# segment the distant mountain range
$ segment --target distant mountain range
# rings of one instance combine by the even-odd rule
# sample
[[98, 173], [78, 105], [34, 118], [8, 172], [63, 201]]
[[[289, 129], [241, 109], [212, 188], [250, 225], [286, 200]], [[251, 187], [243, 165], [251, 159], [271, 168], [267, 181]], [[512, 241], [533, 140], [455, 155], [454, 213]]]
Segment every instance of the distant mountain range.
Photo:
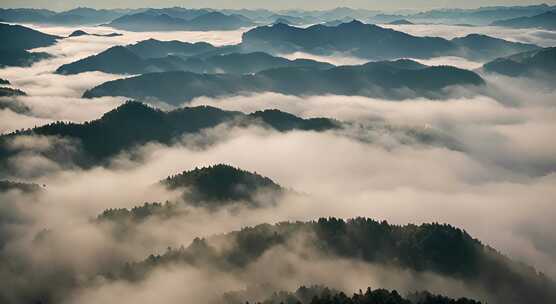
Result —
[[556, 81], [556, 47], [552, 47], [534, 51], [517, 54], [508, 57], [500, 58], [485, 64], [482, 68], [484, 71], [501, 74], [514, 77], [535, 77], [539, 76], [544, 78], [555, 79]]
[[245, 17], [240, 15], [228, 15], [218, 12], [208, 12], [198, 15], [190, 15], [191, 19], [186, 18], [189, 16], [179, 15], [179, 16], [162, 13], [158, 10], [149, 10], [147, 11], [135, 14], [126, 15], [116, 19], [106, 25], [111, 27], [131, 31], [173, 31], [177, 30], [188, 31], [234, 30], [254, 25], [252, 21]]
[[80, 7], [78, 8], [62, 12], [57, 12], [40, 9], [27, 9], [23, 8], [19, 9], [0, 9], [0, 18], [6, 22], [46, 24], [74, 25], [79, 24], [98, 24], [108, 22], [112, 20], [134, 11], [135, 10], [96, 10], [96, 9]]
[[4, 41], [4, 43], [0, 44], [0, 66], [28, 66], [37, 61], [51, 57], [49, 54], [42, 52], [30, 52], [26, 50], [54, 45], [60, 37], [46, 34], [23, 26], [0, 23], [0, 41]]
[[215, 74], [197, 74], [189, 72], [169, 72], [144, 74], [139, 76], [106, 82], [85, 92], [83, 97], [88, 98], [107, 96], [124, 96], [136, 99], [146, 100], [154, 98], [172, 104], [179, 104], [201, 96], [213, 97], [260, 92], [274, 92], [292, 95], [315, 95], [332, 94], [352, 96], [356, 95], [394, 99], [404, 99], [409, 95], [416, 96], [439, 97], [443, 95], [442, 89], [455, 85], [480, 86], [484, 84], [483, 79], [473, 72], [447, 66], [429, 67], [410, 60], [399, 60], [390, 62], [372, 62], [358, 66], [342, 66], [323, 70], [311, 68], [303, 68], [291, 67], [272, 69], [249, 75]]
[[[294, 130], [307, 130], [322, 131], [339, 128], [340, 124], [333, 120], [322, 118], [304, 119], [285, 113], [277, 111], [267, 111], [245, 114], [240, 112], [226, 111], [211, 107], [204, 106], [200, 107], [184, 108], [168, 112], [157, 110], [137, 102], [128, 102], [123, 105], [103, 115], [100, 119], [82, 124], [59, 122], [27, 130], [0, 136], [0, 169], [7, 157], [26, 152], [25, 147], [21, 150], [10, 148], [7, 144], [13, 139], [24, 135], [51, 136], [62, 138], [75, 142], [83, 153], [75, 162], [81, 166], [88, 166], [101, 163], [108, 158], [122, 151], [131, 149], [149, 142], [156, 142], [164, 144], [170, 144], [178, 140], [184, 135], [197, 133], [203, 129], [211, 128], [223, 123], [239, 126], [260, 126], [283, 132]], [[54, 151], [50, 155], [48, 150], [44, 156], [56, 158], [58, 152]], [[68, 155], [63, 155], [64, 162], [68, 162]]]
[[539, 4], [541, 5], [517, 6], [498, 6], [482, 7], [475, 9], [439, 9], [408, 15], [404, 17], [411, 21], [456, 24], [465, 23], [477, 25], [487, 25], [498, 20], [532, 16], [544, 13], [548, 11], [555, 10], [556, 6], [550, 6], [546, 4]]
[[354, 20], [354, 21], [333, 26], [317, 25], [306, 28], [300, 28], [289, 26], [285, 24], [277, 24], [270, 26], [258, 27], [243, 34], [241, 48], [250, 51], [262, 51], [270, 53], [292, 53], [298, 51], [321, 55], [328, 55], [341, 54], [373, 60], [388, 60], [400, 58], [428, 58], [442, 56], [457, 56], [477, 60], [489, 60], [521, 52], [533, 50], [539, 48], [534, 45], [511, 42], [487, 36], [475, 34], [450, 40], [436, 37], [417, 37], [405, 33], [368, 24]]
[[[255, 73], [272, 68], [287, 67], [302, 67], [324, 69], [333, 67], [333, 65], [306, 59], [290, 60], [260, 52], [243, 54], [237, 53], [210, 56], [206, 58], [193, 56], [199, 51], [208, 51], [217, 49], [211, 45], [202, 43], [194, 44], [175, 42], [146, 41], [127, 47], [117, 46], [100, 53], [69, 64], [63, 65], [57, 69], [56, 73], [65, 75], [74, 74], [90, 71], [99, 71], [117, 74], [141, 74], [153, 72], [180, 71], [188, 71], [196, 73], [208, 73], [213, 74], [220, 73], [243, 74]], [[148, 46], [142, 44], [157, 44], [162, 46], [151, 51]], [[166, 44], [173, 44], [174, 47], [166, 48]], [[164, 57], [149, 57], [158, 54]]]
[[[389, 23], [396, 20], [405, 19], [413, 22], [486, 25], [499, 20], [533, 16], [556, 10], [556, 6], [543, 5], [517, 6], [501, 6], [483, 7], [475, 9], [439, 9], [421, 12], [405, 11], [390, 13], [381, 11], [340, 7], [334, 9], [309, 11], [303, 10], [294, 10], [274, 11], [263, 9], [223, 9], [219, 10], [209, 9], [189, 9], [178, 7], [155, 9], [118, 9], [100, 10], [82, 7], [62, 12], [57, 12], [41, 9], [30, 9], [26, 8], [14, 9], [0, 9], [0, 19], [6, 22], [67, 25], [90, 24], [105, 24], [124, 17], [116, 23], [131, 30], [146, 31], [147, 21], [152, 29], [171, 30], [184, 27], [183, 20], [188, 21], [210, 13], [219, 13], [235, 17], [214, 26], [222, 28], [223, 24], [227, 22], [228, 28], [240, 19], [248, 23], [265, 24], [281, 23], [293, 25], [315, 24], [339, 20], [347, 21], [357, 19], [373, 23]], [[141, 20], [146, 23], [144, 27], [137, 23]], [[225, 19], [216, 18], [211, 21]], [[191, 26], [199, 28], [199, 24]]]
[[549, 30], [556, 30], [556, 8], [555, 10], [546, 12], [538, 15], [527, 17], [521, 17], [504, 20], [500, 20], [492, 23], [492, 25], [499, 26], [515, 28], [539, 28]]

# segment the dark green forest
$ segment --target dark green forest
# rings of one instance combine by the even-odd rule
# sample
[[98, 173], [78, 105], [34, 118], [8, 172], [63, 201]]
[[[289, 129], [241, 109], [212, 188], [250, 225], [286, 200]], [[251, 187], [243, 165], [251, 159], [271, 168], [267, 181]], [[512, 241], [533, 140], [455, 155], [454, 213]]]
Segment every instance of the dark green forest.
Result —
[[[364, 291], [360, 290], [350, 296], [343, 292], [322, 286], [315, 285], [307, 287], [303, 286], [299, 287], [296, 291], [292, 292], [281, 291], [271, 293], [273, 294], [263, 301], [249, 301], [246, 292], [232, 292], [224, 294], [224, 302], [227, 304], [244, 304], [248, 303], [259, 304], [481, 304], [481, 302], [466, 298], [455, 299], [439, 295], [432, 294], [425, 291], [411, 293], [404, 297], [395, 290], [390, 291], [385, 289], [374, 289], [368, 288]], [[259, 288], [263, 290], [264, 286]]]
[[[77, 123], [57, 122], [28, 130], [24, 130], [0, 136], [0, 169], [6, 159], [26, 150], [10, 149], [9, 144], [10, 140], [22, 136], [30, 135], [37, 136], [53, 136], [73, 141], [79, 149], [73, 159], [74, 164], [85, 167], [102, 164], [110, 158], [121, 152], [126, 151], [132, 153], [134, 148], [149, 142], [154, 142], [168, 145], [177, 142], [185, 135], [197, 133], [204, 129], [211, 128], [224, 123], [239, 127], [258, 126], [284, 132], [295, 130], [302, 130], [323, 131], [340, 128], [341, 124], [337, 121], [331, 119], [321, 118], [304, 119], [275, 110], [271, 110], [246, 114], [239, 112], [221, 110], [217, 108], [207, 106], [187, 107], [167, 112], [162, 111], [137, 102], [127, 102], [119, 107], [105, 114], [99, 119], [81, 124]], [[61, 157], [66, 158], [60, 163], [68, 163], [68, 158], [73, 156], [69, 152], [61, 153], [66, 146], [47, 151], [42, 151], [43, 155], [55, 160]]]
[[[361, 65], [336, 67], [324, 70], [304, 67], [285, 67], [266, 70], [253, 74], [242, 75], [232, 74], [198, 74], [190, 72], [176, 71], [144, 74], [139, 76], [109, 81], [86, 91], [83, 95], [84, 99], [106, 96], [122, 96], [142, 100], [155, 99], [177, 105], [201, 96], [212, 97], [219, 97], [250, 93], [272, 92], [300, 96], [333, 94], [337, 95], [374, 97], [392, 100], [401, 100], [417, 96], [437, 99], [449, 93], [442, 91], [451, 86], [483, 86], [486, 82], [474, 72], [449, 66], [426, 66], [410, 60], [398, 60], [396, 61], [372, 62]], [[412, 94], [399, 92], [409, 90]]]
[[[430, 224], [398, 226], [365, 218], [358, 218], [347, 220], [332, 218], [322, 218], [316, 221], [306, 222], [284, 222], [273, 225], [265, 224], [206, 239], [196, 238], [187, 248], [171, 249], [161, 255], [152, 255], [143, 261], [130, 263], [118, 271], [109, 275], [115, 278], [125, 278], [131, 280], [139, 280], [155, 268], [170, 263], [181, 263], [230, 271], [243, 269], [255, 261], [265, 253], [281, 245], [295, 252], [288, 242], [295, 239], [299, 241], [301, 235], [306, 235], [304, 246], [332, 259], [340, 257], [359, 260], [365, 262], [402, 268], [417, 272], [432, 272], [462, 281], [469, 286], [483, 290], [490, 294], [489, 303], [522, 303], [528, 301], [543, 303], [550, 303], [556, 299], [556, 286], [554, 282], [531, 267], [513, 261], [477, 240], [462, 230], [446, 224]], [[234, 240], [236, 245], [225, 251], [218, 250], [210, 244], [219, 239]]]

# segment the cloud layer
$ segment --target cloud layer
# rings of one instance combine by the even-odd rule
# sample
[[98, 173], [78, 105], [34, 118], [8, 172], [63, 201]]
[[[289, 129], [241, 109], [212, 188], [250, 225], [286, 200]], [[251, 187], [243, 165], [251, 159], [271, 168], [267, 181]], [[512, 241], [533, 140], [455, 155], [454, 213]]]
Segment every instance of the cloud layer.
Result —
[[[195, 268], [180, 267], [157, 270], [142, 283], [112, 282], [98, 275], [128, 261], [141, 260], [151, 253], [161, 253], [169, 246], [187, 245], [196, 237], [224, 233], [249, 225], [288, 220], [311, 220], [321, 216], [351, 217], [364, 216], [399, 224], [430, 222], [445, 222], [466, 229], [469, 233], [513, 258], [528, 263], [556, 279], [556, 239], [554, 229], [556, 186], [556, 146], [550, 139], [556, 127], [556, 91], [551, 83], [485, 75], [489, 87], [479, 94], [463, 94], [444, 100], [415, 99], [399, 102], [360, 97], [330, 96], [288, 96], [270, 93], [214, 99], [198, 97], [191, 105], [209, 105], [247, 112], [275, 108], [304, 117], [330, 117], [351, 123], [346, 129], [321, 133], [311, 132], [278, 133], [263, 129], [220, 126], [197, 135], [183, 138], [174, 146], [148, 144], [112, 159], [109, 165], [86, 170], [73, 167], [69, 157], [60, 162], [45, 159], [30, 153], [11, 160], [11, 165], [45, 188], [40, 194], [0, 193], [0, 260], [24, 266], [24, 271], [10, 273], [10, 267], [0, 265], [0, 295], [13, 302], [47, 289], [65, 303], [113, 303], [125, 296], [140, 304], [163, 300], [169, 303], [180, 303], [187, 299], [210, 301], [220, 297], [213, 290], [236, 290], [245, 288], [247, 284], [268, 281], [278, 288], [293, 289], [302, 284], [325, 284], [350, 292], [370, 285], [407, 291], [424, 288], [454, 296], [482, 295], [458, 283], [427, 272], [421, 275], [345, 260], [330, 261], [311, 252], [308, 260], [279, 248], [268, 253], [244, 273], [209, 272]], [[16, 99], [30, 108], [30, 113], [17, 114], [9, 110], [0, 110], [0, 133], [59, 120], [80, 122], [98, 118], [124, 101], [120, 98], [80, 99], [84, 90], [99, 83], [122, 76], [94, 72], [69, 77], [51, 74], [60, 65], [99, 52], [113, 45], [131, 43], [148, 38], [208, 41], [217, 44], [236, 43], [242, 34], [238, 32], [126, 33], [123, 37], [107, 38], [88, 36], [68, 39], [43, 50], [56, 55], [54, 59], [40, 62], [28, 68], [1, 68], [0, 76], [30, 94]], [[198, 208], [173, 219], [151, 219], [137, 226], [135, 235], [124, 240], [115, 238], [111, 230], [91, 220], [107, 208], [130, 208], [147, 202], [173, 200], [178, 196], [156, 184], [162, 178], [185, 170], [218, 163], [226, 163], [267, 176], [283, 186], [296, 190], [301, 195], [288, 195], [274, 208], [211, 212]], [[554, 40], [541, 40], [536, 32], [505, 31], [495, 28], [470, 28], [426, 25], [403, 28], [416, 34], [459, 36], [470, 30], [543, 44]], [[75, 142], [57, 138], [22, 137], [11, 144], [41, 150], [64, 147], [56, 152], [66, 155], [80, 154]], [[451, 63], [472, 68], [479, 64], [455, 58], [434, 58], [429, 64]], [[47, 32], [66, 36], [74, 29], [59, 27], [40, 27]], [[360, 63], [351, 58], [332, 57], [323, 59], [340, 64]], [[274, 278], [267, 275], [281, 272], [286, 264], [296, 271]], [[107, 33], [113, 30], [102, 28], [83, 28], [90, 33]], [[332, 276], [339, 268], [347, 275], [341, 277]], [[435, 144], [428, 144], [422, 136], [435, 138]], [[307, 54], [289, 54], [296, 58]]]

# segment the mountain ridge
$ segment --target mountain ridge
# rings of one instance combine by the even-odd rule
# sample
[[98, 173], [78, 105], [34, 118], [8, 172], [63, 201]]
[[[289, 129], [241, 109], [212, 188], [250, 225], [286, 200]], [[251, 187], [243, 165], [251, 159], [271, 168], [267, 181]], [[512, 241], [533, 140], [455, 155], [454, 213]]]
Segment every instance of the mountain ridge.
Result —
[[[85, 92], [82, 97], [89, 98], [105, 96], [122, 96], [144, 100], [152, 98], [172, 104], [180, 104], [201, 96], [216, 97], [250, 93], [271, 92], [298, 96], [332, 94], [339, 95], [377, 97], [395, 100], [403, 100], [408, 94], [403, 94], [403, 88], [412, 91], [414, 95], [435, 98], [442, 95], [442, 89], [457, 85], [482, 86], [486, 83], [480, 76], [473, 72], [448, 66], [428, 67], [409, 60], [399, 60], [390, 62], [372, 62], [357, 66], [341, 66], [323, 70], [295, 67], [270, 69], [255, 74], [243, 75], [219, 74], [198, 74], [180, 71], [144, 74], [139, 76], [106, 82]], [[428, 82], [420, 81], [428, 78]]]

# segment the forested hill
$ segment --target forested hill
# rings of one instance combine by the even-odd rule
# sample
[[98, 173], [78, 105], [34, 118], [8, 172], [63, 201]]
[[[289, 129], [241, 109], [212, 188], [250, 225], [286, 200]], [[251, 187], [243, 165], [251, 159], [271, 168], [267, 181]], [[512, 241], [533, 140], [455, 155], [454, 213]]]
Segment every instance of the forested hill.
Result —
[[152, 73], [106, 82], [86, 91], [82, 97], [89, 98], [108, 96], [122, 96], [142, 100], [156, 99], [172, 104], [181, 104], [200, 96], [213, 97], [231, 96], [248, 93], [273, 92], [300, 96], [329, 94], [351, 96], [362, 96], [401, 100], [418, 96], [436, 98], [447, 95], [444, 89], [453, 86], [484, 86], [484, 80], [474, 72], [449, 66], [426, 66], [410, 60], [398, 60], [396, 61], [372, 62], [362, 65], [336, 67], [322, 70], [313, 68], [287, 67], [267, 70], [251, 75], [218, 74], [214, 75], [177, 71], [172, 72]]
[[[189, 247], [169, 251], [162, 255], [153, 255], [141, 262], [129, 264], [113, 276], [134, 280], [138, 280], [158, 266], [176, 262], [229, 271], [247, 268], [269, 251], [282, 245], [290, 253], [305, 254], [313, 250], [324, 256], [348, 258], [370, 263], [402, 268], [418, 272], [432, 272], [464, 282], [467, 286], [483, 291], [488, 297], [487, 302], [497, 304], [542, 303], [554, 303], [556, 299], [556, 284], [548, 278], [528, 266], [513, 261], [475, 239], [462, 230], [446, 224], [430, 224], [398, 226], [363, 218], [358, 218], [345, 221], [334, 218], [322, 218], [317, 221], [307, 222], [287, 222], [274, 225], [265, 224], [206, 239], [195, 239]], [[235, 245], [223, 250], [211, 244], [220, 244], [233, 240]], [[304, 240], [302, 245], [298, 240]]]
[[170, 144], [188, 134], [192, 134], [207, 128], [211, 128], [223, 123], [229, 123], [239, 127], [255, 125], [280, 131], [305, 130], [323, 131], [341, 127], [340, 123], [334, 120], [323, 118], [303, 119], [289, 114], [276, 111], [265, 111], [248, 114], [232, 111], [227, 111], [208, 106], [188, 107], [166, 112], [135, 102], [127, 102], [119, 107], [103, 115], [100, 119], [81, 124], [75, 123], [58, 122], [31, 129], [0, 136], [0, 164], [8, 157], [20, 153], [25, 153], [25, 147], [14, 149], [9, 147], [9, 142], [17, 137], [30, 135], [37, 136], [54, 136], [76, 142], [83, 153], [76, 161], [83, 166], [94, 165], [125, 150], [130, 151], [135, 147], [150, 142]]
[[[247, 303], [268, 304], [481, 304], [481, 302], [466, 298], [455, 299], [439, 295], [432, 294], [425, 291], [411, 293], [404, 297], [395, 290], [390, 291], [385, 289], [371, 289], [369, 286], [364, 293], [362, 290], [350, 296], [343, 292], [322, 286], [317, 285], [308, 287], [301, 286], [294, 292], [288, 292], [284, 291], [274, 292], [269, 296], [260, 301], [253, 301], [248, 292], [232, 292], [224, 294], [224, 304], [243, 304]], [[259, 287], [249, 293], [265, 294], [264, 287]]]
[[161, 182], [167, 187], [172, 190], [181, 189], [184, 193], [184, 199], [191, 202], [196, 205], [220, 207], [227, 202], [244, 201], [248, 206], [257, 207], [266, 204], [266, 200], [257, 198], [257, 194], [261, 191], [277, 194], [283, 191], [281, 187], [269, 178], [227, 165], [219, 164], [217, 165], [186, 171], [176, 175], [170, 176]]
[[513, 77], [539, 77], [550, 79], [556, 79], [555, 73], [556, 71], [556, 47], [552, 47], [539, 50], [517, 54], [507, 57], [499, 58], [493, 61], [486, 63], [483, 67], [483, 71], [501, 74]]
[[163, 204], [158, 202], [144, 204], [130, 209], [124, 208], [115, 208], [107, 209], [97, 216], [98, 222], [111, 222], [121, 228], [131, 228], [135, 225], [154, 217], [162, 219], [177, 217], [187, 212], [186, 207], [191, 206], [205, 208], [210, 211], [214, 211], [229, 207], [246, 207], [251, 208], [270, 207], [274, 206], [278, 198], [287, 191], [272, 180], [255, 172], [251, 172], [223, 164], [219, 164], [211, 166], [198, 168], [169, 176], [160, 182], [164, 186], [170, 190], [181, 191], [183, 201], [173, 202], [167, 201]]
[[60, 37], [43, 33], [24, 26], [0, 23], [0, 67], [7, 66], [29, 66], [35, 62], [43, 59], [50, 58], [49, 54], [42, 52], [29, 52], [28, 50], [41, 47], [46, 47], [55, 44]]
[[41, 47], [49, 46], [55, 44], [60, 37], [43, 33], [20, 25], [13, 25], [0, 23], [0, 38], [3, 42], [0, 48], [0, 50], [26, 50]]

